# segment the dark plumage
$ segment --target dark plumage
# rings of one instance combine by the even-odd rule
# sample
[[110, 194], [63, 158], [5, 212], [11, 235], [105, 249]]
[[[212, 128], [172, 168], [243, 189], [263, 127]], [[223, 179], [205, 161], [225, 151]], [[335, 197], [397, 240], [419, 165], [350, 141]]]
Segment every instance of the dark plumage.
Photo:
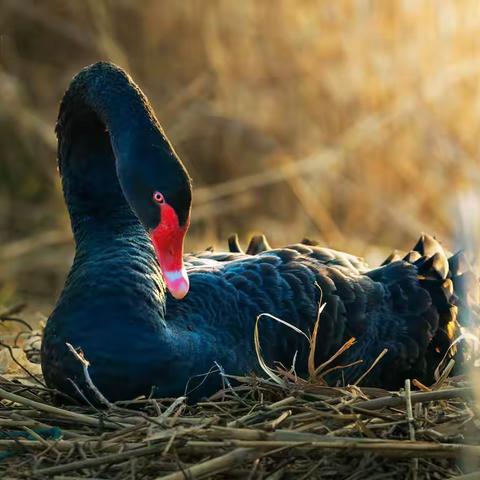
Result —
[[[183, 256], [190, 281], [190, 291], [183, 300], [177, 300], [167, 293], [148, 232], [162, 221], [158, 207], [151, 200], [152, 191], [161, 191], [178, 216], [179, 228], [188, 224], [191, 191], [189, 177], [161, 129], [146, 98], [128, 76], [115, 65], [100, 62], [81, 71], [72, 82], [62, 102], [57, 126], [59, 167], [76, 243], [75, 259], [60, 298], [46, 326], [42, 350], [42, 367], [48, 385], [77, 397], [72, 381], [90, 398], [79, 363], [67, 349], [65, 342], [82, 349], [91, 365], [89, 371], [96, 386], [109, 400], [128, 399], [140, 395], [178, 396], [188, 391], [193, 399], [212, 393], [221, 385], [218, 373], [202, 378], [217, 362], [227, 373], [242, 374], [260, 370], [252, 338], [257, 315], [266, 312], [281, 318], [306, 332], [312, 332], [320, 299], [327, 304], [321, 317], [316, 350], [317, 364], [329, 358], [352, 335], [358, 340], [340, 359], [343, 364], [361, 358], [365, 362], [343, 372], [342, 382], [354, 381], [366, 370], [385, 347], [390, 351], [366, 378], [364, 383], [393, 389], [401, 385], [406, 377], [415, 377], [426, 383], [433, 381], [433, 372], [457, 333], [457, 309], [467, 310], [476, 279], [461, 254], [448, 258], [440, 245], [426, 234], [404, 260], [391, 260], [373, 270], [357, 257], [314, 245], [312, 241], [273, 250], [263, 236], [252, 241], [245, 255], [235, 237], [230, 240], [230, 253], [205, 252]], [[263, 319], [259, 324], [263, 355], [269, 364], [278, 361], [289, 368], [297, 351], [296, 371], [305, 374], [309, 345], [304, 337], [271, 320]], [[333, 373], [328, 380], [335, 382], [342, 378]]]

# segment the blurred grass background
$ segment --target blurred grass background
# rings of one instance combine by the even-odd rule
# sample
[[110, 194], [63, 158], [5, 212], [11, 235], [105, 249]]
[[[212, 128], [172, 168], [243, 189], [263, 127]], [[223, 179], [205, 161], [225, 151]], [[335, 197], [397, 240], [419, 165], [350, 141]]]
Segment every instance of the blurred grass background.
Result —
[[59, 292], [72, 258], [72, 242], [56, 171], [54, 127], [59, 101], [72, 76], [82, 67], [99, 60], [111, 60], [128, 70], [150, 99], [163, 126], [192, 174], [195, 188], [192, 224], [187, 249], [224, 245], [227, 234], [237, 230], [244, 242], [252, 232], [264, 231], [275, 246], [310, 236], [329, 246], [363, 256], [377, 263], [394, 248], [409, 249], [423, 230], [434, 234], [452, 248], [462, 243], [461, 217], [469, 223], [477, 217], [476, 194], [479, 185], [480, 73], [480, 3], [476, 0], [335, 0], [262, 0], [82, 0], [0, 0], [0, 305], [24, 299], [47, 314]]

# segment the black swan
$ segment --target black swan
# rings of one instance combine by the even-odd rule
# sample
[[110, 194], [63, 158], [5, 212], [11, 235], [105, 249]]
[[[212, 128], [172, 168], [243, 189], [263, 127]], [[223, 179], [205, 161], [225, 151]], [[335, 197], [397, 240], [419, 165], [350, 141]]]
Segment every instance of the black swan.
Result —
[[[235, 238], [230, 239], [231, 252], [183, 255], [183, 242], [189, 223], [192, 191], [189, 175], [165, 135], [145, 95], [124, 71], [113, 64], [101, 62], [85, 68], [74, 77], [62, 101], [56, 129], [58, 140], [58, 164], [76, 245], [75, 258], [61, 295], [45, 329], [42, 350], [42, 367], [47, 385], [76, 398], [80, 392], [93, 399], [80, 364], [66, 344], [82, 350], [90, 365], [89, 373], [96, 387], [111, 401], [152, 394], [163, 397], [188, 394], [193, 400], [214, 392], [220, 385], [219, 374], [205, 375], [216, 365], [228, 374], [244, 374], [260, 370], [253, 339], [254, 326], [258, 315], [267, 312], [306, 332], [312, 332], [321, 299], [326, 305], [321, 315], [316, 348], [316, 364], [330, 358], [349, 338], [356, 337], [356, 343], [341, 356], [342, 364], [362, 359], [363, 363], [329, 376], [330, 382], [351, 382], [359, 378], [386, 347], [388, 352], [363, 380], [363, 384], [396, 389], [407, 378], [417, 378], [426, 383], [433, 382], [433, 372], [458, 334], [458, 316], [468, 308], [468, 289], [477, 282], [461, 253], [449, 257], [437, 241], [425, 234], [404, 259], [389, 258], [383, 265], [372, 270], [358, 257], [317, 246], [309, 241], [273, 250], [261, 236], [243, 253]], [[310, 347], [306, 338], [267, 317], [259, 323], [263, 358], [271, 365], [278, 361], [288, 369], [296, 355], [296, 373], [304, 376]]]

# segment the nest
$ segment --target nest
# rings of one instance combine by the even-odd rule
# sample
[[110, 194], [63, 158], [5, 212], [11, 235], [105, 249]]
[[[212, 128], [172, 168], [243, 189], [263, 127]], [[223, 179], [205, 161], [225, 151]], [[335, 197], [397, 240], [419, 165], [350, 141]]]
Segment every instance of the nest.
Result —
[[[403, 391], [395, 392], [357, 386], [334, 388], [317, 381], [300, 380], [280, 370], [271, 371], [267, 378], [224, 376], [224, 388], [207, 401], [189, 405], [184, 397], [167, 399], [143, 398], [127, 402], [108, 403], [104, 408], [77, 405], [57, 407], [52, 404], [52, 391], [45, 387], [38, 367], [29, 360], [37, 360], [39, 336], [31, 333], [24, 335], [19, 344], [18, 334], [0, 353], [9, 357], [14, 369], [0, 377], [0, 477], [11, 479], [114, 479], [177, 480], [202, 478], [362, 480], [401, 479], [448, 479], [479, 468], [480, 446], [478, 442], [480, 426], [471, 381], [464, 377], [447, 378], [446, 373], [430, 388], [407, 380]], [[478, 472], [467, 474], [464, 478], [480, 478]], [[88, 376], [88, 363], [84, 362], [85, 371]]]

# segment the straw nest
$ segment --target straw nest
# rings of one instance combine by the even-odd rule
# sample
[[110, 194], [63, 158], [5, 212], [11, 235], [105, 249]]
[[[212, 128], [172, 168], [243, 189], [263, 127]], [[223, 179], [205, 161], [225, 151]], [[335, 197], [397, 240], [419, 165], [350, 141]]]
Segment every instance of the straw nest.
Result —
[[[143, 399], [106, 405], [101, 409], [91, 406], [54, 406], [51, 400], [51, 391], [43, 385], [37, 362], [40, 337], [33, 332], [3, 340], [0, 352], [0, 365], [5, 373], [0, 376], [0, 477], [12, 479], [160, 479], [177, 480], [198, 478], [293, 479], [415, 479], [480, 478], [478, 473], [465, 473], [479, 468], [480, 445], [478, 441], [480, 425], [472, 385], [465, 377], [448, 378], [442, 374], [434, 386], [428, 388], [415, 381], [406, 381], [403, 391], [393, 392], [356, 385], [340, 388], [326, 386], [318, 375], [317, 380], [303, 381], [277, 368], [268, 378], [223, 376], [224, 388], [207, 401], [192, 405], [187, 404], [184, 397], [173, 399]], [[85, 371], [88, 376], [88, 365], [85, 361]]]

